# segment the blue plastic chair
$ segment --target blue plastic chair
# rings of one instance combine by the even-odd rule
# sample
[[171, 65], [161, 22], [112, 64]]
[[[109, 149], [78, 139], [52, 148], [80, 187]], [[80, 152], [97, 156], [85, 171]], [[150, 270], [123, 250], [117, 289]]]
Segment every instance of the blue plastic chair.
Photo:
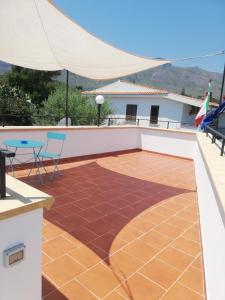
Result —
[[[47, 132], [47, 141], [46, 145], [45, 150], [41, 152], [37, 155], [38, 162], [38, 171], [37, 171], [41, 176], [40, 168], [42, 168], [44, 169], [46, 173], [48, 173], [43, 163], [44, 158], [45, 159], [52, 160], [53, 164], [53, 170], [51, 178], [53, 179], [56, 174], [59, 173], [59, 166], [58, 168], [59, 160], [60, 160], [63, 149], [65, 138], [66, 140], [66, 134], [61, 133]], [[57, 141], [61, 144], [57, 145], [59, 146], [59, 151], [57, 152], [49, 152], [48, 149], [50, 145], [51, 141]]]

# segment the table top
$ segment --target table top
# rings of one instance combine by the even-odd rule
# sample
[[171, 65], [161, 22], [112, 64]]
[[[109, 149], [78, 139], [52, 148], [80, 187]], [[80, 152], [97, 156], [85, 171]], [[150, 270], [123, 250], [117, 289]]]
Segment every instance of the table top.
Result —
[[44, 143], [40, 141], [34, 140], [15, 140], [11, 139], [13, 140], [5, 140], [3, 143], [4, 145], [8, 147], [23, 148], [39, 148], [44, 146]]

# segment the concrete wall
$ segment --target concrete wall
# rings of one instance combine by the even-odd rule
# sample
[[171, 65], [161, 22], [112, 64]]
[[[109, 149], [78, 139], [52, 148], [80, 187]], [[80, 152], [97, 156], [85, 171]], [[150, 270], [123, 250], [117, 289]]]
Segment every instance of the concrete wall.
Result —
[[[36, 130], [30, 129], [19, 129], [11, 131], [3, 130], [0, 134], [0, 143], [3, 144], [5, 139], [30, 139], [39, 140], [45, 142], [46, 140], [46, 132], [51, 131], [66, 133], [67, 136], [62, 154], [62, 158], [80, 156], [103, 153], [140, 148], [141, 149], [179, 156], [182, 157], [193, 158], [193, 143], [196, 141], [194, 132], [188, 132], [159, 129], [155, 129], [140, 127], [115, 127], [97, 128], [91, 127], [81, 128], [77, 127], [68, 129], [66, 128], [61, 129], [54, 127], [52, 128], [37, 128]], [[59, 145], [54, 141], [50, 146], [49, 151], [57, 152]], [[27, 161], [33, 154], [17, 156], [22, 161]], [[22, 154], [33, 151], [21, 149], [17, 154]]]
[[157, 129], [159, 130], [147, 128], [146, 129], [142, 128], [140, 132], [140, 144], [142, 149], [145, 150], [157, 152], [193, 159], [194, 157], [194, 149], [196, 142], [196, 138], [195, 133], [184, 132], [178, 131], [163, 130]]
[[[41, 252], [42, 230], [42, 223], [43, 209], [39, 209], [14, 217], [0, 221], [0, 300], [41, 300]], [[6, 268], [3, 263], [3, 251], [23, 242], [26, 246], [25, 255], [25, 259], [18, 264], [9, 268]]]
[[211, 181], [203, 158], [198, 146], [196, 144], [195, 161], [195, 165], [196, 179], [198, 191], [198, 200], [200, 216], [201, 232], [202, 236], [203, 252], [207, 297], [208, 300], [221, 300], [225, 299], [225, 234], [224, 225], [217, 201], [221, 201], [215, 197], [216, 195], [213, 189], [213, 185]]
[[[88, 127], [86, 128], [62, 129], [60, 130], [56, 128], [49, 128], [44, 131], [42, 127], [36, 130], [28, 129], [19, 129], [11, 131], [1, 131], [0, 136], [0, 143], [3, 144], [5, 139], [24, 139], [22, 140], [31, 139], [46, 142], [46, 132], [51, 131], [55, 131], [59, 132], [66, 133], [67, 137], [65, 142], [62, 157], [63, 158], [88, 155], [93, 154], [111, 152], [139, 148], [138, 139], [138, 127], [128, 128], [112, 128], [114, 127], [106, 128], [98, 128]], [[49, 151], [57, 152], [61, 147], [54, 141], [50, 146]], [[17, 157], [22, 161], [25, 161], [32, 157], [32, 154], [28, 155], [22, 155]], [[26, 150], [22, 149], [18, 150], [18, 154], [23, 154], [28, 152], [32, 152], [32, 150]]]

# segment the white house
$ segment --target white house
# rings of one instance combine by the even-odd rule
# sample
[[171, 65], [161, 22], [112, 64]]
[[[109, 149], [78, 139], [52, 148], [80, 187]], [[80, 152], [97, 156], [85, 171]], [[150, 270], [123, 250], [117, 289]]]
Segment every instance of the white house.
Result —
[[202, 104], [202, 100], [181, 95], [169, 92], [166, 90], [158, 88], [150, 87], [119, 80], [113, 83], [91, 91], [86, 91], [82, 94], [89, 95], [103, 95], [110, 103], [114, 112], [111, 116], [111, 124], [119, 124], [134, 123], [136, 122], [144, 126], [152, 126], [168, 128], [191, 127], [194, 125], [195, 116], [199, 108]]

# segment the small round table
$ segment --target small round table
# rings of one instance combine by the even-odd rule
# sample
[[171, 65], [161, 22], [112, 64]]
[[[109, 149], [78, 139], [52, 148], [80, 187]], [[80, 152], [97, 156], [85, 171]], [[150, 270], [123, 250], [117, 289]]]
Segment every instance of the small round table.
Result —
[[[13, 163], [15, 159], [19, 164], [31, 162], [34, 158], [34, 161], [33, 166], [32, 166], [28, 176], [29, 176], [33, 167], [37, 165], [38, 154], [39, 154], [42, 148], [45, 144], [43, 142], [35, 140], [22, 140], [14, 139], [16, 140], [11, 139], [13, 140], [6, 140], [2, 143], [8, 148], [14, 148], [15, 153], [15, 157], [11, 158], [10, 159], [10, 167], [13, 174], [14, 175]], [[22, 161], [18, 159], [18, 156], [20, 155], [32, 155], [32, 156], [29, 160], [25, 161]], [[24, 153], [20, 154], [17, 153], [18, 149], [32, 149], [32, 153]]]

